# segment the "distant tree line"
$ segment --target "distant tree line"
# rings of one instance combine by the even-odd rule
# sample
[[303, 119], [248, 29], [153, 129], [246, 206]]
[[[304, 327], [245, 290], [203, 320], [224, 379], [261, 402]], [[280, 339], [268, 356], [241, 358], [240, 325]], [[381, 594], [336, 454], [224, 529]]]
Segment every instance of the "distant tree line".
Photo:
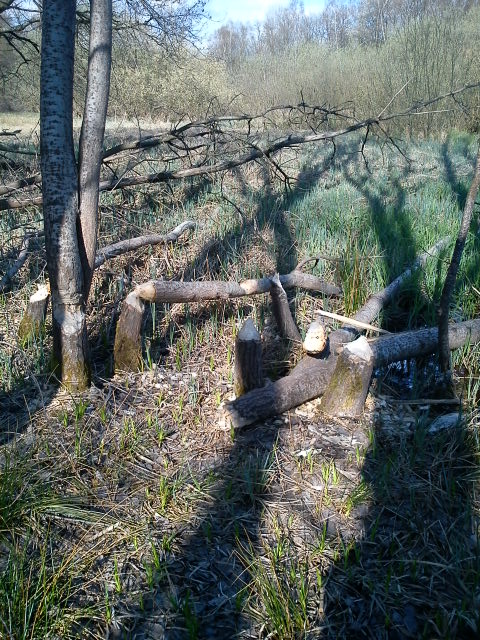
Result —
[[[229, 23], [216, 30], [207, 44], [201, 37], [205, 21], [203, 0], [115, 0], [113, 23], [113, 58], [109, 116], [173, 121], [218, 113], [259, 113], [273, 105], [301, 103], [347, 107], [360, 119], [378, 114], [386, 107], [401, 111], [416, 101], [424, 101], [480, 79], [480, 61], [476, 47], [480, 34], [480, 0], [330, 0], [321, 13], [307, 14], [301, 2], [294, 0], [286, 7], [271, 11], [263, 21], [255, 23]], [[40, 3], [17, 0], [0, 0], [0, 109], [38, 111], [39, 89]], [[454, 127], [474, 131], [480, 127], [480, 93], [473, 90], [458, 100], [442, 105], [441, 112], [392, 122], [389, 129], [408, 134], [430, 136]], [[88, 3], [79, 2], [77, 12], [74, 104], [79, 116], [83, 108], [87, 60]]]

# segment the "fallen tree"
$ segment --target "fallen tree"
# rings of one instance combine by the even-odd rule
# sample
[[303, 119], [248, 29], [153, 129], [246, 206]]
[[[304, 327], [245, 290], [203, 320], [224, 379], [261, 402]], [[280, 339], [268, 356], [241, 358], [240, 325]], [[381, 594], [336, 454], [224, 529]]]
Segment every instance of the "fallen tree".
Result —
[[[268, 383], [261, 389], [256, 389], [225, 405], [225, 415], [235, 428], [246, 426], [260, 420], [274, 416], [322, 395], [325, 391], [336, 368], [339, 350], [343, 348], [344, 344], [353, 341], [360, 333], [353, 327], [346, 327], [335, 331], [329, 337], [329, 349], [325, 358], [316, 358], [309, 355], [305, 355], [289, 375], [273, 383]], [[406, 280], [418, 269], [424, 266], [428, 257], [436, 255], [445, 248], [450, 239], [446, 238], [436, 243], [432, 248], [419, 256], [411, 267], [407, 269], [390, 284], [381, 291], [371, 296], [364, 305], [352, 318], [357, 322], [371, 324], [386, 305], [390, 303]], [[397, 336], [390, 336], [379, 339], [384, 341], [394, 337], [401, 341], [402, 333]], [[392, 351], [390, 363], [400, 359]], [[435, 351], [435, 346], [430, 342], [431, 352]]]
[[[98, 184], [99, 191], [110, 191], [141, 185], [161, 183], [224, 172], [255, 161], [266, 159], [282, 174], [279, 165], [272, 160], [279, 152], [306, 144], [318, 142], [334, 143], [337, 139], [356, 132], [364, 132], [364, 140], [375, 130], [399, 150], [398, 144], [386, 133], [385, 126], [392, 120], [424, 114], [427, 109], [440, 102], [477, 88], [480, 83], [472, 83], [425, 101], [418, 101], [402, 112], [390, 113], [385, 110], [380, 114], [359, 121], [354, 111], [348, 109], [304, 104], [275, 106], [260, 114], [226, 115], [175, 125], [171, 130], [148, 136], [135, 141], [124, 142], [102, 152], [102, 160], [114, 174], [113, 178], [100, 180]], [[32, 206], [43, 206], [42, 195], [27, 196], [15, 193], [19, 189], [41, 186], [41, 175], [37, 174], [25, 179], [15, 181], [0, 187], [0, 195], [7, 196], [0, 199], [0, 210], [20, 209]], [[124, 175], [133, 171], [139, 162], [132, 162], [121, 168], [111, 166], [112, 159], [122, 157], [122, 152], [139, 153], [161, 146], [164, 160], [164, 170], [144, 175]], [[269, 125], [275, 132], [278, 119], [282, 121], [290, 132], [274, 139], [265, 139], [264, 134]], [[343, 126], [330, 130], [332, 119]], [[11, 153], [19, 153], [14, 148]]]
[[241, 282], [209, 281], [187, 282], [155, 280], [138, 285], [125, 299], [117, 326], [114, 351], [115, 368], [135, 371], [141, 362], [141, 328], [145, 302], [156, 303], [188, 303], [232, 299], [247, 296], [271, 293], [274, 288], [278, 288], [277, 280], [285, 288], [301, 288], [333, 296], [341, 296], [341, 289], [313, 275], [294, 270], [288, 274], [247, 280]]

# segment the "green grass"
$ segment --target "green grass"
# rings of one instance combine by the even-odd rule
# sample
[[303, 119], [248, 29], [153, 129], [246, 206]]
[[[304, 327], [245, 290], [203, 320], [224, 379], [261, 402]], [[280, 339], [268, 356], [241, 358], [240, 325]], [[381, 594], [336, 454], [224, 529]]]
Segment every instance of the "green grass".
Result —
[[[359, 159], [354, 142], [340, 144], [334, 164], [321, 171], [328, 153], [322, 149], [302, 150], [297, 164], [321, 169], [286, 189], [265, 183], [266, 168], [244, 168], [239, 176], [178, 185], [102, 195], [101, 245], [148, 231], [166, 231], [188, 217], [198, 222], [196, 232], [173, 247], [158, 247], [116, 260], [96, 274], [88, 315], [96, 382], [90, 393], [74, 398], [51, 391], [45, 365], [51, 346], [48, 324], [41, 342], [24, 347], [16, 340], [16, 326], [35, 277], [43, 278], [41, 249], [17, 277], [14, 290], [1, 297], [0, 374], [7, 413], [0, 418], [4, 431], [15, 428], [28, 453], [27, 460], [5, 457], [0, 477], [0, 636], [29, 638], [81, 636], [104, 637], [118, 624], [127, 636], [137, 624], [159, 621], [180, 637], [234, 637], [244, 631], [261, 638], [356, 637], [359, 621], [379, 634], [402, 633], [413, 600], [418, 637], [460, 637], [478, 623], [478, 537], [469, 526], [478, 519], [478, 418], [474, 411], [480, 389], [478, 347], [458, 350], [453, 357], [467, 402], [468, 426], [459, 434], [428, 438], [428, 425], [435, 416], [416, 406], [407, 410], [393, 400], [383, 408], [381, 397], [399, 390], [388, 376], [372, 389], [374, 407], [363, 425], [348, 425], [363, 432], [365, 441], [336, 441], [345, 425], [328, 424], [312, 412], [236, 434], [217, 430], [217, 407], [230, 396], [234, 338], [240, 324], [249, 315], [264, 333], [266, 371], [272, 378], [286, 372], [295, 358], [275, 336], [268, 297], [198, 305], [154, 305], [145, 318], [146, 362], [142, 373], [111, 377], [111, 349], [118, 306], [133, 285], [151, 277], [237, 280], [288, 271], [306, 256], [324, 255], [312, 272], [344, 288], [343, 300], [292, 291], [292, 309], [303, 332], [318, 307], [350, 314], [412, 263], [413, 257], [447, 234], [454, 237], [472, 170], [472, 138], [457, 134], [444, 143], [424, 142], [409, 145], [410, 168], [394, 151], [367, 146], [368, 170]], [[448, 251], [410, 281], [379, 322], [394, 331], [435, 324], [435, 312], [449, 256]], [[479, 316], [480, 289], [477, 228], [469, 236], [451, 313], [454, 320]], [[0, 232], [10, 248], [19, 245], [16, 224], [39, 221], [38, 210], [0, 219]], [[434, 364], [416, 369], [414, 396], [426, 397], [434, 380]], [[2, 267], [13, 259], [2, 250]], [[312, 452], [299, 461], [298, 450]], [[2, 456], [13, 444], [1, 444]], [[153, 158], [152, 171], [162, 166]]]

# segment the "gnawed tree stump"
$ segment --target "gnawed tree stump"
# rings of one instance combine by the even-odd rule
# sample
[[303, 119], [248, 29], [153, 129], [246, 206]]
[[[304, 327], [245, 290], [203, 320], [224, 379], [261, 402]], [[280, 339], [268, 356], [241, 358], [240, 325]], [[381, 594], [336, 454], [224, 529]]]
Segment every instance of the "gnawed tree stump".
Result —
[[123, 303], [120, 317], [117, 324], [114, 348], [114, 356], [115, 370], [137, 371], [141, 367], [142, 361], [142, 349], [141, 330], [145, 305], [141, 299], [134, 291], [129, 294]]
[[50, 294], [48, 286], [44, 285], [39, 288], [30, 298], [28, 302], [27, 308], [18, 328], [18, 336], [21, 342], [24, 343], [33, 338], [40, 336], [44, 328], [49, 298]]
[[[316, 358], [306, 354], [289, 375], [260, 389], [256, 389], [225, 405], [224, 412], [226, 420], [230, 420], [235, 428], [243, 427], [264, 419], [272, 417], [322, 395], [325, 391], [335, 368], [338, 356], [337, 352], [341, 350], [343, 345], [358, 338], [358, 331], [352, 327], [346, 327], [332, 332], [329, 337], [330, 355], [325, 359]], [[428, 256], [437, 255], [446, 245], [449, 239], [442, 239], [429, 250], [418, 257], [413, 266], [405, 271], [381, 291], [371, 296], [364, 305], [354, 316], [354, 321], [371, 324], [382, 310], [398, 292], [406, 279], [411, 276], [414, 270], [424, 266]], [[388, 353], [388, 362], [393, 362], [406, 357], [414, 357], [416, 352], [408, 356], [396, 357], [394, 349], [389, 348], [390, 340], [401, 339], [400, 334], [377, 339], [377, 343], [382, 343], [383, 347], [377, 350], [371, 345], [375, 355], [374, 366], [379, 362], [385, 364], [384, 354]], [[462, 344], [474, 341], [475, 331], [471, 328], [462, 331], [458, 327], [454, 330], [466, 340]], [[421, 344], [428, 344], [431, 353], [436, 349], [432, 345], [432, 337], [422, 336]], [[401, 349], [397, 347], [397, 353], [405, 353]], [[452, 347], [459, 344], [451, 342]], [[414, 337], [410, 343], [414, 345]], [[478, 324], [480, 331], [480, 320]]]
[[301, 342], [301, 336], [293, 318], [291, 313], [287, 296], [281, 283], [279, 274], [277, 273], [270, 278], [271, 282], [271, 288], [270, 292], [272, 303], [273, 314], [279, 331], [281, 336], [296, 342]]
[[324, 324], [320, 319], [311, 323], [307, 331], [303, 344], [303, 348], [305, 352], [314, 355], [318, 355], [323, 353], [326, 351], [327, 343], [327, 336]]
[[331, 416], [350, 417], [359, 417], [362, 413], [373, 370], [374, 359], [372, 350], [365, 337], [361, 336], [356, 340], [347, 344], [339, 356], [337, 360], [335, 369], [322, 398], [321, 408], [324, 413]]
[[234, 393], [238, 397], [255, 388], [263, 387], [265, 381], [264, 377], [262, 351], [261, 337], [254, 324], [252, 319], [248, 318], [240, 330], [236, 338], [235, 347], [234, 382]]

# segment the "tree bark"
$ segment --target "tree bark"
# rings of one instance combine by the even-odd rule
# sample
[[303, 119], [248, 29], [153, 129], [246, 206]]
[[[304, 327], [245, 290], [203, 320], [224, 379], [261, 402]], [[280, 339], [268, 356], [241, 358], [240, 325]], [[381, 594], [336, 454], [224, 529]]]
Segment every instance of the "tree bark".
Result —
[[110, 81], [112, 38], [112, 0], [90, 0], [90, 24], [89, 55], [85, 106], [80, 137], [78, 166], [79, 170], [79, 223], [78, 234], [84, 281], [84, 299], [88, 299], [95, 263], [97, 238], [99, 190], [99, 184], [103, 153], [103, 145]]
[[265, 380], [264, 378], [261, 337], [252, 320], [248, 318], [240, 330], [236, 338], [235, 345], [234, 388], [235, 395], [238, 397], [255, 388], [263, 387]]
[[445, 280], [439, 305], [438, 312], [438, 336], [439, 342], [438, 346], [440, 365], [444, 374], [450, 370], [450, 355], [448, 321], [450, 304], [454, 289], [457, 275], [471, 222], [475, 203], [480, 184], [480, 148], [477, 155], [474, 176], [468, 193], [456, 242]]
[[68, 387], [78, 389], [87, 388], [90, 378], [85, 316], [84, 281], [77, 236], [78, 196], [77, 169], [74, 152], [72, 111], [73, 101], [73, 78], [76, 4], [74, 0], [45, 0], [43, 6], [40, 117], [41, 121], [41, 162], [43, 193], [45, 238], [47, 261], [52, 301], [54, 359], [57, 374]]

